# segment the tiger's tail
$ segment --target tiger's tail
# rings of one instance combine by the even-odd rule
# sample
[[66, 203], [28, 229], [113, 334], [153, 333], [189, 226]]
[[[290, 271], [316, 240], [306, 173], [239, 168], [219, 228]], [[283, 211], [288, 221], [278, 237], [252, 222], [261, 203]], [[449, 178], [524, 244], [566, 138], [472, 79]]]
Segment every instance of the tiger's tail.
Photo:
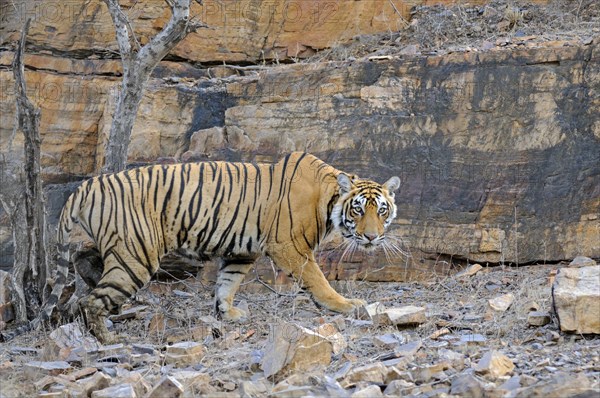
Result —
[[62, 210], [58, 226], [57, 243], [57, 266], [56, 279], [50, 295], [38, 316], [29, 322], [13, 330], [1, 333], [0, 336], [0, 341], [8, 341], [16, 337], [29, 331], [37, 329], [42, 323], [50, 320], [53, 312], [57, 305], [67, 281], [70, 260], [69, 245], [70, 234], [73, 228], [74, 224], [78, 222], [79, 210], [81, 202], [81, 186], [70, 196]]

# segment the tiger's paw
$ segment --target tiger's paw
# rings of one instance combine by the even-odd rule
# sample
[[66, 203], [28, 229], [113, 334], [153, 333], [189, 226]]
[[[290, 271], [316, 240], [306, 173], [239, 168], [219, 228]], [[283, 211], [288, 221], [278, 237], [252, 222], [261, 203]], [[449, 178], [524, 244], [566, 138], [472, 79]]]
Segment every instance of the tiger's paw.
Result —
[[344, 299], [344, 300], [333, 305], [326, 305], [327, 308], [334, 311], [344, 313], [352, 313], [356, 309], [366, 305], [366, 301], [359, 299]]
[[222, 320], [241, 322], [247, 319], [247, 313], [243, 310], [239, 308], [235, 307], [231, 307], [230, 309], [225, 312], [222, 313]]

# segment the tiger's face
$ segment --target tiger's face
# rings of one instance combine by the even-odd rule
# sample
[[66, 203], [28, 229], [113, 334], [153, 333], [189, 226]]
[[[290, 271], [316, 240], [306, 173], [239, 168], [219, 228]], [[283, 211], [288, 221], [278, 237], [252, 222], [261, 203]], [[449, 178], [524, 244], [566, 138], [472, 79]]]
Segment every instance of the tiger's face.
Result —
[[394, 200], [394, 192], [401, 186], [399, 177], [391, 177], [386, 183], [382, 184], [367, 180], [352, 179], [344, 173], [338, 175], [339, 192], [340, 196], [332, 212], [332, 222], [340, 231], [345, 238], [350, 240], [360, 248], [368, 250], [372, 249], [383, 243], [386, 238], [385, 233], [392, 221], [396, 216], [396, 206]]

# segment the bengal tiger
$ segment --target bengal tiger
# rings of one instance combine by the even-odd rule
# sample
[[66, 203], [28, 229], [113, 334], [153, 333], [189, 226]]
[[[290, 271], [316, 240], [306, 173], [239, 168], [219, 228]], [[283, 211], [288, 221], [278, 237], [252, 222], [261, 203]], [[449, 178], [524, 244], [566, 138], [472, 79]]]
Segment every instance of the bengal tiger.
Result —
[[368, 250], [385, 243], [387, 229], [396, 215], [394, 193], [400, 186], [399, 177], [393, 177], [383, 184], [361, 179], [338, 170], [310, 154], [295, 151], [274, 164], [236, 163], [215, 161], [141, 167], [113, 174], [100, 175], [84, 182], [68, 199], [61, 213], [57, 236], [59, 256], [56, 283], [41, 315], [32, 322], [34, 326], [50, 317], [66, 282], [70, 260], [69, 237], [75, 223], [79, 223], [96, 244], [95, 258], [85, 264], [99, 264], [99, 268], [83, 270], [76, 268], [93, 290], [79, 301], [88, 328], [102, 343], [114, 340], [104, 321], [108, 313], [117, 313], [123, 303], [145, 285], [158, 270], [161, 259], [167, 252], [178, 249], [190, 251], [203, 256], [221, 258], [215, 293], [215, 310], [225, 320], [238, 321], [247, 315], [233, 304], [234, 295], [256, 258], [266, 254], [280, 268], [297, 279], [318, 304], [337, 312], [348, 312], [365, 303], [361, 300], [344, 298], [331, 287], [316, 262], [314, 252], [330, 231], [337, 230], [355, 245]]

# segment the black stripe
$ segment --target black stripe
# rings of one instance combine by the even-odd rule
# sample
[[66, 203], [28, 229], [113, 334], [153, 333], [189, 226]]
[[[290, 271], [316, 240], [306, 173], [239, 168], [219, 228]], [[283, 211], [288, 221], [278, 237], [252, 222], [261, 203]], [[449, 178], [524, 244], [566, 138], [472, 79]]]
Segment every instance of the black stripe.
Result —
[[[133, 204], [134, 190], [133, 184], [129, 173], [125, 173], [126, 181], [127, 179], [130, 188], [128, 198], [129, 196], [128, 205], [129, 211], [127, 212], [130, 219], [130, 223], [133, 228], [134, 233], [138, 244], [141, 248], [145, 258], [146, 258], [146, 261], [140, 261], [141, 257], [138, 252], [136, 246], [138, 245], [131, 245], [131, 249], [135, 251], [138, 261], [147, 268], [151, 267], [151, 260], [145, 244], [146, 242], [141, 232], [142, 228], [138, 210]], [[142, 213], [146, 210], [144, 208], [140, 209]]]
[[222, 172], [220, 168], [218, 174], [219, 174], [215, 188], [213, 201], [211, 205], [211, 207], [214, 207], [215, 204], [221, 187], [222, 179]]
[[[285, 179], [286, 181], [286, 173], [287, 165], [290, 157], [290, 153], [284, 157], [283, 165], [281, 169], [281, 175], [280, 184], [279, 188], [278, 201], [281, 200], [282, 196], [284, 193], [284, 188], [283, 190]], [[297, 163], [296, 166], [297, 168]]]
[[94, 190], [94, 192], [92, 194], [92, 199], [90, 207], [88, 213], [87, 221], [88, 225], [90, 228], [91, 231], [92, 227], [92, 216], [94, 212], [96, 203], [96, 190]]
[[248, 218], [249, 214], [249, 207], [247, 207], [247, 211], [243, 222], [240, 234], [239, 245], [241, 247], [244, 236]]
[[[117, 291], [123, 295], [124, 296], [128, 298], [132, 296], [132, 293], [129, 292], [123, 288], [123, 287], [110, 282], [102, 282], [97, 286], [95, 290], [98, 289], [104, 289], [109, 288]], [[116, 306], [116, 304], [109, 295], [97, 293], [97, 291], [92, 291], [93, 295], [98, 298], [104, 297], [108, 297], [112, 304]]]
[[[290, 178], [289, 187], [287, 194], [288, 209], [290, 226], [290, 238], [293, 239], [294, 232], [293, 223], [293, 217], [291, 203], [291, 185], [293, 182], [299, 166], [301, 161], [306, 155], [306, 153], [303, 153], [299, 158], [297, 161]], [[312, 250], [313, 246], [309, 244], [309, 246]]]
[[[145, 283], [136, 275], [126, 263], [123, 259], [118, 252], [113, 250], [111, 253], [115, 259], [121, 266], [123, 270], [127, 273], [131, 280], [137, 287], [139, 289], [143, 287]], [[104, 279], [104, 276], [109, 272], [105, 272], [103, 276]]]
[[[184, 171], [185, 163], [184, 165], [179, 167], [180, 171], [179, 176], [180, 180], [178, 197], [176, 210], [173, 218], [172, 225], [174, 227], [175, 223], [180, 211], [182, 202], [182, 198], [185, 188], [185, 169]], [[175, 169], [173, 172], [173, 177], [175, 177]]]
[[230, 165], [232, 164], [228, 163], [225, 163], [225, 166], [228, 174], [229, 180], [229, 189], [228, 196], [227, 200], [230, 201], [233, 190], [233, 179], [231, 170]]
[[271, 191], [272, 191], [273, 177], [274, 166], [272, 163], [269, 167], [269, 188], [267, 196], [267, 201], [270, 197]]
[[[193, 228], [195, 224], [201, 208], [202, 204], [202, 196], [201, 191], [203, 180], [204, 168], [204, 164], [201, 164], [199, 174], [199, 179], [197, 187], [190, 200], [188, 208], [188, 212], [190, 216], [190, 222], [188, 228]], [[193, 212], [194, 205], [196, 204], [196, 196], [200, 197], [199, 198], [196, 208], [196, 212]]]

